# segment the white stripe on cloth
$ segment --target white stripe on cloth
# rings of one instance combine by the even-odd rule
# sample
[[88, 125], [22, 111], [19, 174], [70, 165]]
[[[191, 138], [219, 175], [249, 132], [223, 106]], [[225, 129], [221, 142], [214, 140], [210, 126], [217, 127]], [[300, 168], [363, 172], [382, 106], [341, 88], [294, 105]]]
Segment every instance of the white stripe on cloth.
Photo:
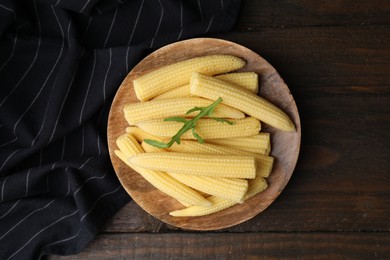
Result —
[[18, 139], [17, 135], [16, 137], [15, 135], [14, 139], [13, 139], [1, 144], [0, 147], [1, 148], [7, 146], [9, 144], [16, 142]]
[[100, 180], [105, 178], [107, 176], [107, 172], [106, 172], [101, 176], [93, 176], [85, 180], [73, 194], [73, 196], [77, 196], [76, 195], [89, 181], [96, 179]]
[[17, 250], [6, 259], [10, 259], [12, 258], [22, 250], [30, 243], [39, 235], [43, 232], [47, 230], [49, 228], [53, 226], [61, 221], [74, 215], [77, 213], [78, 213], [79, 210], [77, 210], [73, 212], [60, 218], [52, 223], [46, 226], [31, 237], [30, 240], [29, 240]]
[[15, 18], [16, 18], [16, 14], [14, 10], [5, 6], [1, 4], [0, 3], [0, 7], [10, 12], [12, 12], [12, 13], [14, 17]]
[[38, 42], [36, 51], [32, 63], [30, 64], [28, 68], [20, 79], [17, 83], [4, 99], [0, 102], [0, 106], [1, 108], [4, 103], [12, 94], [19, 86], [24, 79], [28, 74], [35, 63], [39, 55], [39, 51], [41, 44], [41, 24], [38, 13], [36, 5], [36, 1], [34, 1], [35, 13], [36, 13], [38, 28]]
[[12, 50], [11, 53], [11, 55], [9, 57], [3, 64], [0, 68], [0, 71], [4, 70], [3, 69], [13, 57], [15, 53], [15, 50], [18, 37], [18, 31], [27, 23], [25, 23], [21, 25], [16, 29], [15, 33], [15, 37]]
[[97, 198], [90, 209], [84, 214], [80, 220], [82, 222], [92, 211], [100, 200], [104, 197], [109, 195], [113, 194], [119, 190], [120, 190], [121, 186], [120, 183], [117, 188], [114, 189], [114, 190], [101, 195]]
[[26, 187], [25, 194], [26, 198], [28, 196], [29, 184], [29, 177], [32, 169], [30, 168], [26, 175]]
[[79, 121], [79, 125], [83, 124], [82, 123], [82, 118], [84, 110], [86, 104], [90, 89], [93, 77], [94, 77], [95, 68], [96, 64], [96, 50], [93, 51], [94, 56], [93, 65], [91, 72], [91, 76], [90, 77], [89, 82], [86, 93], [84, 99], [84, 100], [80, 113]]
[[158, 34], [162, 21], [164, 14], [164, 8], [162, 4], [161, 0], [159, 0], [159, 2], [161, 10], [160, 17], [157, 28], [153, 37], [151, 41], [150, 48], [152, 48], [154, 43], [154, 41]]
[[[51, 142], [55, 134], [58, 124], [59, 120], [63, 110], [65, 103], [70, 92], [71, 87], [74, 81], [81, 58], [85, 52], [85, 48], [81, 53], [79, 58], [78, 61], [79, 61], [76, 66], [75, 68], [70, 82], [66, 93], [62, 103], [59, 110], [54, 126], [51, 136], [49, 139], [49, 143]], [[65, 136], [64, 137], [65, 139]]]
[[84, 149], [85, 145], [84, 140], [85, 142], [84, 137], [84, 124], [82, 124], [81, 131], [81, 146], [80, 157], [82, 157], [84, 153]]
[[103, 83], [103, 100], [105, 103], [106, 99], [106, 86], [107, 78], [109, 71], [111, 67], [112, 61], [112, 49], [109, 49], [109, 61], [107, 69], [105, 75]]
[[3, 202], [4, 196], [4, 190], [6, 181], [8, 176], [6, 176], [3, 181], [2, 185], [1, 192], [0, 202]]
[[181, 27], [180, 32], [178, 36], [177, 39], [178, 41], [181, 37], [183, 32], [183, 9], [182, 0], [180, 0], [180, 29]]
[[94, 157], [92, 156], [90, 157], [80, 166], [79, 167], [78, 169], [80, 170], [81, 169]]
[[[43, 84], [42, 88], [46, 85], [53, 72], [57, 66], [60, 59], [61, 59], [64, 48], [65, 42], [65, 38], [64, 31], [63, 29], [56, 13], [53, 6], [51, 6], [51, 8], [55, 17], [61, 32], [62, 40], [61, 49], [59, 54], [51, 70], [45, 80]], [[46, 122], [46, 118], [49, 106], [46, 106], [45, 113], [44, 112], [43, 122], [41, 123], [41, 127], [31, 143], [31, 147], [34, 146], [35, 142], [40, 135], [42, 130], [43, 129]], [[55, 84], [54, 82], [53, 86]]]
[[115, 22], [118, 10], [118, 7], [117, 7], [114, 13], [112, 21], [108, 32], [105, 40], [104, 47], [102, 48], [106, 48], [107, 43], [109, 39], [113, 26]]
[[4, 167], [8, 161], [9, 161], [12, 156], [13, 156], [18, 152], [22, 150], [23, 149], [18, 149], [16, 150], [8, 156], [1, 166], [0, 169], [0, 173]]
[[70, 30], [73, 19], [72, 21], [71, 19], [68, 25], [67, 32], [68, 46], [70, 48], [71, 48], [71, 44], [70, 39], [71, 38], [70, 35]]
[[0, 220], [8, 215], [18, 204], [21, 200], [21, 199], [17, 200], [10, 208], [10, 209], [1, 216], [0, 215]]
[[85, 11], [84, 10], [90, 2], [92, 0], [88, 0], [85, 4], [80, 11], [81, 12]]
[[214, 16], [214, 14], [211, 19], [205, 32], [206, 35], [209, 31], [213, 22]]
[[200, 0], [197, 0], [199, 11], [201, 19], [202, 21], [203, 19], [203, 14]]
[[129, 40], [127, 45], [130, 45], [132, 41], [134, 33], [136, 29], [143, 7], [144, 3], [144, 0], [142, 0], [141, 4], [138, 11], [134, 26], [133, 25], [133, 29]]
[[47, 248], [53, 245], [58, 244], [60, 243], [69, 241], [77, 237], [77, 235], [78, 237], [82, 229], [81, 227], [76, 234], [69, 237], [58, 240], [46, 245], [46, 246], [42, 248], [42, 252], [43, 251]]
[[28, 218], [38, 212], [43, 210], [51, 205], [56, 199], [54, 199], [52, 200], [44, 206], [40, 208], [36, 209], [27, 215], [12, 227], [0, 237], [0, 241], [8, 234], [19, 225]]

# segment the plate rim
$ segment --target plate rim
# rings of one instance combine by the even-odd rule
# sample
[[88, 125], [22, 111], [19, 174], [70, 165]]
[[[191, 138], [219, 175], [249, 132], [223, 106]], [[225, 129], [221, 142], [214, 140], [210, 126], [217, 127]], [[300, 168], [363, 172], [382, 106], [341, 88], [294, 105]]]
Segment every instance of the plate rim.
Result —
[[[201, 37], [199, 38], [193, 38], [172, 43], [164, 46], [154, 51], [146, 56], [135, 66], [128, 73], [121, 83], [116, 92], [109, 111], [107, 129], [107, 137], [110, 160], [113, 165], [114, 170], [122, 186], [133, 200], [144, 210], [149, 214], [161, 221], [169, 225], [186, 230], [202, 231], [223, 229], [235, 226], [251, 219], [260, 214], [276, 200], [284, 189], [290, 180], [298, 162], [301, 146], [301, 122], [298, 108], [289, 88], [280, 75], [270, 63], [257, 53], [246, 47], [238, 43], [222, 39], [205, 37]], [[280, 80], [288, 95], [291, 99], [290, 102], [296, 112], [294, 115], [294, 123], [297, 128], [298, 141], [296, 144], [296, 154], [293, 159], [291, 171], [283, 186], [280, 187], [272, 201], [258, 212], [249, 217], [238, 220], [231, 224], [219, 227], [210, 226], [210, 229], [206, 226], [201, 228], [192, 228], [191, 225], [178, 225], [154, 215], [142, 206], [139, 202], [138, 197], [134, 197], [130, 194], [131, 192], [117, 171], [117, 169], [114, 165], [113, 160], [116, 160], [123, 164], [118, 158], [113, 159], [114, 155], [114, 149], [109, 145], [116, 142], [112, 140], [110, 134], [112, 125], [112, 121], [115, 116], [112, 108], [115, 105], [123, 85], [126, 85], [132, 72], [137, 70], [140, 65], [147, 59], [149, 59], [160, 52], [164, 52], [176, 46], [188, 43], [196, 44], [203, 41], [209, 42], [220, 43], [230, 45], [244, 49], [250, 52], [258, 58], [260, 58], [268, 67], [273, 69], [273, 71]], [[188, 217], [180, 219], [186, 219], [190, 221], [194, 218], [203, 218], [201, 217]], [[252, 198], [248, 201], [254, 200], [259, 196], [257, 195]], [[241, 204], [231, 207], [234, 208], [243, 204]], [[259, 86], [260, 92], [261, 90], [261, 86]], [[135, 171], [131, 169], [131, 171]]]

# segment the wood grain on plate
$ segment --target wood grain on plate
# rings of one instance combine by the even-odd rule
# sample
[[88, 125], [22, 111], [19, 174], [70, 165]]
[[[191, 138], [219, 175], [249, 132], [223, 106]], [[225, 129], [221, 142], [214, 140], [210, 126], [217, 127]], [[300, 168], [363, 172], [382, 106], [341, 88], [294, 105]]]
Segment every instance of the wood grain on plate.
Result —
[[[282, 191], [291, 177], [297, 161], [300, 147], [301, 129], [298, 111], [294, 100], [288, 88], [276, 70], [264, 59], [252, 51], [240, 45], [228, 41], [208, 38], [199, 38], [179, 42], [165, 46], [149, 55], [138, 64], [127, 76], [121, 85], [112, 104], [108, 121], [108, 145], [113, 166], [120, 181], [125, 189], [134, 200], [138, 204], [147, 212], [160, 220], [171, 225], [185, 229], [194, 230], [213, 230], [225, 228], [241, 223], [257, 215], [273, 202]], [[243, 203], [214, 214], [200, 217], [171, 217], [169, 212], [183, 207], [179, 202], [161, 192], [144, 180], [141, 176], [118, 159], [113, 152], [117, 148], [115, 142], [118, 136], [125, 133], [125, 129], [128, 125], [123, 116], [123, 107], [126, 103], [137, 102], [132, 83], [134, 79], [159, 67], [198, 56], [210, 55], [213, 54], [231, 54], [242, 58], [248, 63], [241, 71], [253, 71], [258, 73], [260, 88], [259, 95], [267, 99], [285, 111], [291, 118], [297, 129], [295, 133], [282, 132], [263, 124], [262, 131], [271, 132], [272, 151], [271, 155], [275, 157], [274, 169], [268, 179], [269, 187], [263, 192]]]

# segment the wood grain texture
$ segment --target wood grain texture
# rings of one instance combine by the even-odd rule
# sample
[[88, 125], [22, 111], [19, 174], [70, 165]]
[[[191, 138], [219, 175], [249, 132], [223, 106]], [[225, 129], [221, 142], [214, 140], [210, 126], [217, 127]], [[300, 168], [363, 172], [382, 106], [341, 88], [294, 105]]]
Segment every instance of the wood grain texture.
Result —
[[388, 259], [390, 255], [390, 250], [388, 246], [390, 238], [386, 233], [350, 233], [342, 232], [340, 233], [269, 233], [225, 234], [183, 233], [155, 234], [137, 234], [103, 235], [90, 244], [82, 253], [76, 256], [64, 257], [53, 256], [48, 259], [109, 259], [125, 257], [127, 259], [259, 259], [344, 259]]
[[[344, 192], [335, 192], [331, 190], [322, 192], [308, 192], [298, 193], [293, 191], [293, 187], [289, 184], [280, 197], [261, 214], [242, 224], [226, 229], [220, 230], [217, 232], [321, 232], [354, 231], [358, 232], [365, 231], [373, 231], [390, 232], [390, 227], [389, 218], [390, 214], [389, 197], [388, 193]], [[138, 207], [134, 202], [131, 202], [120, 211], [111, 220], [104, 229], [104, 233], [147, 232], [158, 232], [163, 233], [179, 229], [169, 225], [164, 224], [149, 215], [141, 209], [134, 209]], [[299, 180], [300, 176], [295, 178]], [[295, 182], [294, 177], [292, 182]]]
[[[300, 148], [300, 123], [298, 111], [293, 98], [287, 86], [274, 68], [266, 61], [257, 54], [246, 48], [228, 41], [206, 38], [200, 38], [180, 42], [166, 46], [149, 55], [136, 66], [127, 76], [118, 91], [112, 105], [108, 122], [108, 141], [111, 159], [115, 170], [121, 183], [134, 201], [150, 214], [158, 219], [163, 221], [170, 225], [192, 230], [212, 230], [226, 228], [243, 222], [255, 216], [269, 206], [283, 190], [291, 176], [296, 164]], [[129, 102], [137, 102], [132, 82], [136, 78], [162, 66], [168, 65], [176, 62], [194, 57], [213, 54], [230, 54], [246, 60], [246, 66], [240, 71], [253, 71], [259, 75], [259, 95], [278, 106], [290, 116], [296, 127], [297, 132], [283, 132], [263, 124], [262, 131], [271, 133], [271, 143], [272, 150], [271, 154], [275, 159], [274, 167], [268, 179], [268, 189], [243, 203], [214, 214], [200, 217], [171, 217], [169, 212], [182, 207], [177, 201], [164, 194], [145, 181], [139, 174], [135, 172], [116, 157], [114, 153], [116, 146], [115, 142], [118, 136], [122, 134], [128, 125], [123, 116], [123, 106]]]
[[390, 24], [390, 19], [389, 13], [390, 11], [390, 2], [386, 0], [377, 0], [365, 1], [357, 0], [319, 1], [304, 0], [280, 1], [267, 0], [259, 1], [243, 0], [240, 14], [235, 28], [241, 30], [246, 30], [250, 32], [254, 32], [264, 27], [296, 27], [329, 26], [371, 25]]

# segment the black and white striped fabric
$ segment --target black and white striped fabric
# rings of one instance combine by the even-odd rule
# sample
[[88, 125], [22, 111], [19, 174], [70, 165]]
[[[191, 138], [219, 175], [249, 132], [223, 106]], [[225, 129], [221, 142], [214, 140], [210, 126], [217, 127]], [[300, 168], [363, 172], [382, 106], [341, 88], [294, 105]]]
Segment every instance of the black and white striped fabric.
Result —
[[240, 4], [238, 0], [32, 0], [1, 0], [0, 5], [0, 204], [0, 259], [35, 259], [48, 254], [73, 254], [79, 252], [97, 233], [99, 228], [122, 206], [130, 200], [118, 181], [109, 160], [106, 139], [106, 125], [110, 104], [120, 83], [131, 69], [140, 59], [153, 50], [171, 42], [215, 32], [225, 31], [232, 27]]

